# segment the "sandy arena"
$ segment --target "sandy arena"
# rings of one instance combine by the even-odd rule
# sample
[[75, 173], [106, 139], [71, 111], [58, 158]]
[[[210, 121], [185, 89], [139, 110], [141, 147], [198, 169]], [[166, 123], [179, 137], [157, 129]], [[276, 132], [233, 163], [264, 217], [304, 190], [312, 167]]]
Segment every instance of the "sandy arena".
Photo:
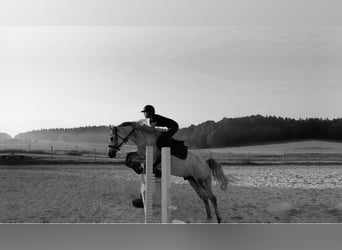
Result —
[[[139, 196], [140, 177], [131, 170], [123, 166], [103, 165], [84, 165], [7, 166], [1, 166], [0, 171], [1, 180], [0, 197], [0, 223], [144, 223], [144, 210], [132, 207], [131, 200]], [[342, 181], [342, 169], [338, 166], [283, 166], [224, 166], [225, 173], [234, 175], [238, 180], [224, 191], [220, 190], [219, 185], [214, 184], [213, 188], [218, 200], [223, 223], [342, 223], [342, 199], [341, 195]], [[204, 206], [188, 183], [184, 182], [182, 178], [172, 177], [172, 205], [176, 206], [178, 210], [173, 211], [171, 218], [185, 221], [189, 223], [216, 223], [215, 219], [207, 222]], [[160, 216], [160, 208], [155, 206], [154, 213], [158, 224]]]

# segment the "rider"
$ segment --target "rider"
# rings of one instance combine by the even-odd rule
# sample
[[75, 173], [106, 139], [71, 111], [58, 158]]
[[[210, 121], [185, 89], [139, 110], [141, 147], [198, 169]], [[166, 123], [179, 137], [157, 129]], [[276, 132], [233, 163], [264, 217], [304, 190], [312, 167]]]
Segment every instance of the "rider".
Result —
[[[173, 120], [155, 113], [155, 108], [151, 105], [146, 105], [142, 111], [140, 111], [144, 113], [145, 118], [148, 118], [151, 127], [166, 127], [168, 131], [162, 132], [162, 133], [157, 139], [156, 144], [159, 149], [163, 147], [170, 147], [170, 144], [172, 136], [178, 131], [179, 127], [177, 123]], [[158, 169], [158, 166], [161, 162], [161, 155], [159, 154], [156, 160], [153, 165], [154, 168], [154, 172], [156, 175], [160, 175], [160, 165]]]
[[[161, 147], [170, 146], [170, 141], [173, 135], [177, 132], [179, 127], [177, 123], [173, 120], [157, 114], [155, 112], [155, 108], [151, 105], [146, 105], [142, 111], [147, 119], [149, 119], [150, 126], [153, 127], [164, 127], [168, 128], [168, 130], [162, 133], [157, 139], [156, 143], [158, 148], [160, 149]], [[156, 167], [160, 164], [161, 160], [161, 155], [159, 154], [156, 160], [153, 165], [153, 171], [157, 177], [161, 177], [161, 173], [160, 166]], [[133, 206], [140, 208], [144, 207], [142, 199], [142, 197], [139, 198], [132, 201]]]

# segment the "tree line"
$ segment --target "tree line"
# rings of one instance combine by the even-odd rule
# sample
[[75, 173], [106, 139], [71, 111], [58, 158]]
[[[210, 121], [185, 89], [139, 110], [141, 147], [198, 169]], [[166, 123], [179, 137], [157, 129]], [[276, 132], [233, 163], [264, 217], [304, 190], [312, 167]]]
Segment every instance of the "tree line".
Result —
[[218, 122], [210, 121], [205, 122], [196, 126], [193, 125], [180, 131], [178, 137], [186, 141], [189, 146], [193, 148], [199, 148], [222, 147], [263, 143], [296, 140], [316, 139], [323, 140], [342, 140], [342, 119], [335, 119], [331, 120], [327, 119], [310, 118], [295, 120], [295, 119], [270, 116], [255, 115], [251, 116], [238, 118], [225, 118]]
[[[329, 140], [342, 140], [342, 118], [330, 120], [328, 119], [310, 118], [295, 120], [295, 119], [270, 116], [254, 115], [240, 118], [224, 118], [218, 122], [210, 121], [180, 129], [175, 136], [175, 138], [185, 140], [187, 145], [191, 148], [200, 148], [221, 147], [243, 145], [294, 140], [316, 139]], [[17, 139], [28, 140], [63, 141], [74, 142], [108, 143], [109, 137], [109, 130], [107, 126], [89, 126], [84, 127], [65, 129], [44, 129], [23, 133], [16, 136]]]
[[11, 136], [6, 133], [4, 133], [0, 132], [0, 141], [7, 140], [11, 138]]

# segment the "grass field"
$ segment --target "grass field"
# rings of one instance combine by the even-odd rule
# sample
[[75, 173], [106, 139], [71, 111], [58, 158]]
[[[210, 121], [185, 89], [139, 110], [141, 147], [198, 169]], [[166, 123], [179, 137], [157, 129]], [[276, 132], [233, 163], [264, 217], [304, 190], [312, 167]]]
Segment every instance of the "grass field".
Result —
[[325, 141], [316, 141], [304, 141], [272, 144], [249, 146], [219, 148], [201, 149], [195, 150], [205, 157], [212, 157], [225, 164], [259, 164], [263, 165], [268, 164], [337, 164], [342, 163], [342, 143]]
[[310, 153], [315, 152], [342, 152], [342, 143], [340, 142], [323, 141], [313, 140], [307, 140], [303, 141], [299, 141], [282, 143], [277, 143], [261, 145], [244, 146], [236, 147], [217, 148], [211, 149], [205, 149], [202, 151], [212, 151], [218, 153], [249, 151], [254, 152], [270, 152], [279, 151], [292, 152], [297, 151]]

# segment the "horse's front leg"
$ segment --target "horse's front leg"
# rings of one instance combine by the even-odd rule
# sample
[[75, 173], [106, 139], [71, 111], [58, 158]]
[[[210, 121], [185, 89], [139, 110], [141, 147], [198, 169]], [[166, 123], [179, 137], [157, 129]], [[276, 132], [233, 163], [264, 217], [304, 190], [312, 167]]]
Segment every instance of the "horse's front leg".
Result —
[[126, 166], [133, 169], [137, 174], [141, 174], [143, 172], [143, 168], [141, 166], [141, 161], [137, 152], [131, 152], [127, 154], [125, 162]]

